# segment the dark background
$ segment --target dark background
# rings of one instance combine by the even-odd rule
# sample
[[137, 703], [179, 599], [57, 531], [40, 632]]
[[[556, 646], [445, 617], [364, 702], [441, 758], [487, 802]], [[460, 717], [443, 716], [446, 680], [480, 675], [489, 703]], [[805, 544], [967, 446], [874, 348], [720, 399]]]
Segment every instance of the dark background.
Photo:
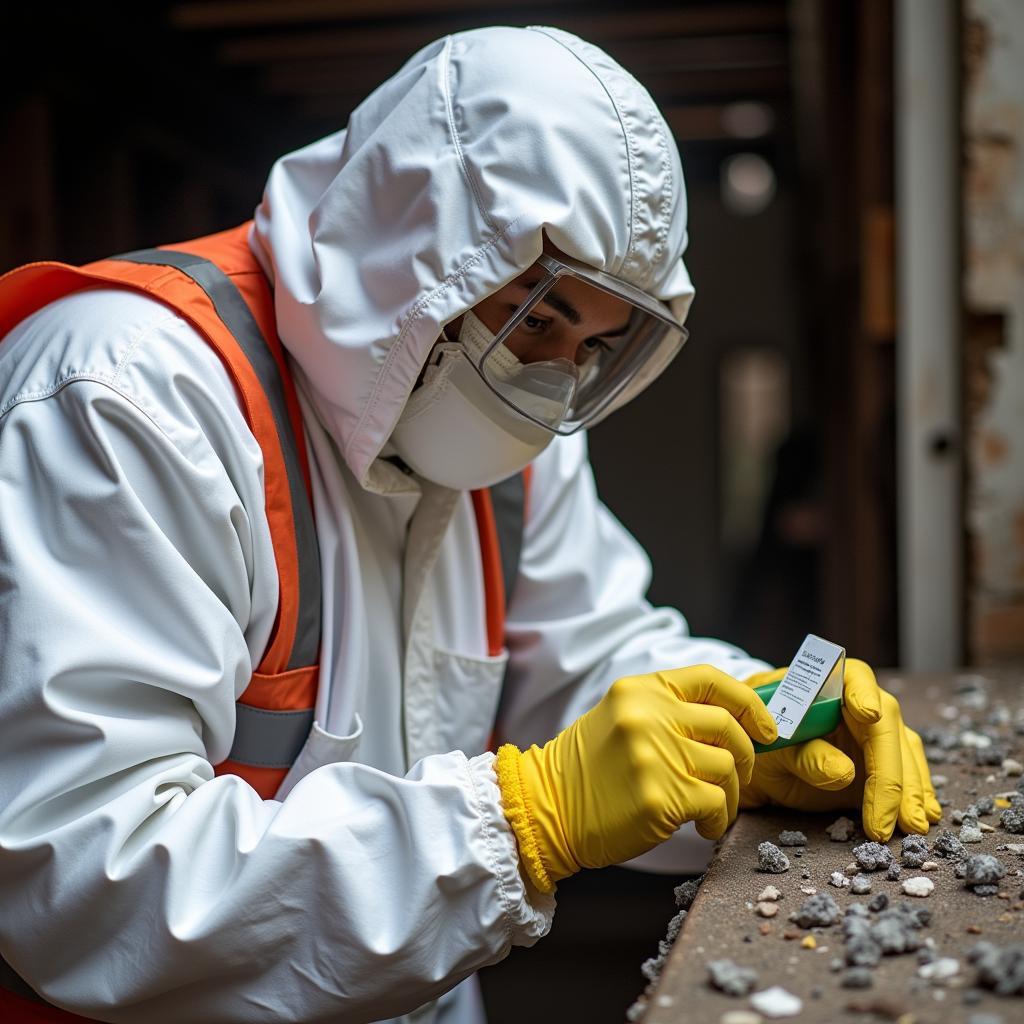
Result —
[[[650, 552], [655, 568], [651, 599], [680, 607], [696, 632], [730, 639], [772, 662], [787, 662], [805, 633], [817, 631], [877, 665], [896, 664], [892, 265], [891, 0], [793, 0], [786, 2], [495, 3], [484, 0], [212, 0], [134, 4], [38, 5], [3, 14], [0, 270], [40, 257], [77, 262], [220, 230], [250, 217], [274, 158], [343, 126], [353, 107], [421, 45], [444, 33], [486, 24], [554, 24], [608, 49], [650, 89], [678, 139], [689, 191], [691, 240], [687, 260], [698, 291], [684, 352], [647, 393], [592, 432], [591, 449], [602, 496]], [[560, 886], [561, 908], [552, 937], [485, 974], [492, 1020], [618, 1020], [644, 984], [638, 970], [672, 915], [672, 880], [611, 869]], [[737, 155], [772, 182], [773, 194], [744, 209], [726, 187]]]

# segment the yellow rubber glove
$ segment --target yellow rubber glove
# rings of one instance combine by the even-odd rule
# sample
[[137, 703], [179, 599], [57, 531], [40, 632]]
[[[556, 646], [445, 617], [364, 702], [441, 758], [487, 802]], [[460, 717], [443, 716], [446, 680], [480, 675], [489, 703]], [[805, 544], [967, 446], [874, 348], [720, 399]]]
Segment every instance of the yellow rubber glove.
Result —
[[[870, 666], [860, 660], [850, 659], [845, 662], [843, 723], [827, 737], [758, 755], [750, 783], [741, 786], [740, 807], [747, 809], [770, 803], [815, 812], [861, 807], [863, 828], [870, 839], [887, 842], [897, 824], [906, 833], [927, 833], [929, 825], [943, 816], [934, 791], [920, 736], [904, 724], [897, 699], [879, 687]], [[785, 668], [757, 674], [744, 680], [751, 688], [779, 680], [785, 675]]]
[[712, 839], [720, 837], [737, 814], [740, 782], [748, 782], [755, 760], [750, 736], [762, 742], [774, 742], [778, 728], [760, 698], [745, 685], [713, 667], [697, 666], [617, 680], [598, 704], [544, 746], [522, 752], [510, 743], [500, 748], [495, 763], [505, 813], [516, 836], [522, 864], [535, 887], [550, 893], [556, 882], [586, 867], [594, 868], [622, 862], [649, 850], [671, 836], [684, 822], [694, 820], [699, 834]]

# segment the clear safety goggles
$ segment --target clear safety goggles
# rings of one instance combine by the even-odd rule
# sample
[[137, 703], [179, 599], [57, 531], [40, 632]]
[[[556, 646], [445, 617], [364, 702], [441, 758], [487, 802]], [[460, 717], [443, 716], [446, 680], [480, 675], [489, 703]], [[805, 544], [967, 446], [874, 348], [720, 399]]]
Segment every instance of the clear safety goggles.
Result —
[[[570, 258], [541, 255], [536, 263], [543, 276], [491, 341], [466, 346], [470, 359], [489, 387], [510, 406], [535, 423], [564, 436], [593, 424], [640, 393], [658, 376], [678, 353], [689, 336], [666, 306], [639, 289]], [[524, 322], [551, 295], [550, 309], [564, 314], [566, 305], [553, 291], [567, 277], [580, 281], [592, 288], [625, 301], [630, 308], [626, 328], [611, 335], [589, 337], [576, 348], [574, 361], [564, 358], [529, 360], [530, 347], [541, 352], [545, 344], [524, 330]], [[575, 303], [583, 307], [585, 300], [575, 299]]]

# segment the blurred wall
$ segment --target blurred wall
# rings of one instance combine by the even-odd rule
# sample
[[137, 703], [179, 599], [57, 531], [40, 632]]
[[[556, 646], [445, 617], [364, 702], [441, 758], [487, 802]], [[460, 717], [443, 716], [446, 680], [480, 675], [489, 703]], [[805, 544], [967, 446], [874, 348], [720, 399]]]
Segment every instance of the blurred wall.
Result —
[[965, 4], [963, 129], [967, 160], [964, 187], [965, 393], [967, 452], [966, 524], [969, 541], [968, 594], [969, 645], [975, 661], [988, 662], [1024, 657], [1024, 4], [1017, 0], [970, 0]]

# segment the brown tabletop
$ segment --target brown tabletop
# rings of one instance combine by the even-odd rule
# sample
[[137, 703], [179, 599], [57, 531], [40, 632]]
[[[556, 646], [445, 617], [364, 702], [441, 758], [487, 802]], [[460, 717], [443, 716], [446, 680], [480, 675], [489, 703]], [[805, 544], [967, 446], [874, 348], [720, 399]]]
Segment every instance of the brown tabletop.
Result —
[[[644, 1024], [669, 1024], [681, 1021], [717, 1022], [729, 1011], [752, 1010], [748, 997], [729, 997], [708, 985], [707, 963], [723, 957], [759, 972], [755, 992], [777, 984], [802, 999], [801, 1022], [831, 1022], [890, 1018], [920, 1023], [966, 1021], [976, 1014], [994, 1014], [1007, 1024], [1024, 1022], [1024, 997], [1001, 997], [975, 989], [976, 970], [965, 959], [966, 950], [983, 939], [1001, 946], [1024, 942], [1024, 857], [996, 849], [1004, 843], [1024, 843], [1024, 835], [1010, 835], [998, 826], [1001, 810], [979, 820], [997, 828], [966, 848], [969, 854], [992, 853], [1008, 868], [997, 896], [979, 897], [954, 876], [954, 861], [933, 856], [939, 868], [929, 872], [903, 867], [903, 879], [924, 874], [936, 884], [932, 896], [916, 899], [903, 894], [900, 881], [886, 881], [884, 871], [871, 873], [872, 893], [858, 896], [829, 884], [829, 875], [851, 863], [853, 846], [866, 840], [860, 829], [849, 843], [832, 842], [825, 830], [840, 814], [814, 815], [774, 809], [743, 813], [721, 843], [656, 986], [649, 992]], [[918, 934], [935, 939], [935, 955], [959, 960], [960, 972], [941, 984], [919, 978], [917, 955], [886, 956], [872, 972], [873, 988], [858, 991], [839, 986], [843, 973], [831, 970], [832, 959], [844, 957], [841, 927], [801, 929], [787, 918], [807, 897], [801, 886], [831, 894], [842, 911], [854, 901], [866, 903], [879, 892], [887, 893], [892, 907], [902, 901], [931, 910], [933, 920]], [[907, 723], [918, 730], [930, 726], [986, 729], [1011, 758], [1024, 761], [1024, 737], [1017, 728], [1024, 701], [1024, 672], [966, 672], [948, 675], [883, 674], [880, 681], [899, 698]], [[929, 844], [942, 827], [960, 833], [949, 817], [978, 798], [1014, 789], [1019, 779], [1005, 777], [999, 766], [978, 766], [971, 750], [960, 748], [931, 767], [933, 775], [947, 778], [938, 793], [945, 802], [943, 820], [930, 831]], [[801, 830], [809, 841], [799, 857], [794, 847], [785, 850], [792, 864], [786, 873], [774, 875], [758, 871], [757, 845], [765, 839], [777, 843], [781, 829]], [[770, 883], [783, 892], [777, 916], [768, 921], [757, 915], [755, 898]], [[898, 861], [901, 834], [887, 844]], [[800, 941], [813, 934], [817, 948], [805, 948]]]

